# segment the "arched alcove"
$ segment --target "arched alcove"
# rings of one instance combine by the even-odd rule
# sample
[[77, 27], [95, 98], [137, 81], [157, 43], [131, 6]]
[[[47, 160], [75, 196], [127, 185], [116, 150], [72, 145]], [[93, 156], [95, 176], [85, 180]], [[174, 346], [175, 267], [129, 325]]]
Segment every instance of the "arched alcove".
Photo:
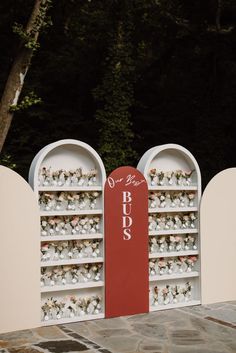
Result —
[[[43, 148], [35, 157], [31, 165], [29, 176], [29, 181], [39, 199], [39, 204], [41, 220], [41, 235], [40, 239], [41, 245], [41, 319], [43, 325], [55, 324], [99, 318], [104, 317], [104, 234], [103, 227], [104, 221], [103, 217], [104, 211], [103, 191], [106, 175], [102, 160], [92, 147], [80, 141], [68, 139], [58, 141]], [[49, 310], [50, 304], [54, 309]]]
[[200, 279], [200, 256], [199, 251], [200, 245], [199, 222], [199, 215], [198, 211], [201, 194], [201, 176], [199, 167], [197, 162], [193, 155], [186, 149], [180, 145], [172, 144], [168, 144], [150, 148], [142, 157], [139, 162], [137, 167], [144, 175], [148, 183], [149, 195], [149, 254], [150, 310], [152, 311], [184, 306], [200, 304], [201, 300]]

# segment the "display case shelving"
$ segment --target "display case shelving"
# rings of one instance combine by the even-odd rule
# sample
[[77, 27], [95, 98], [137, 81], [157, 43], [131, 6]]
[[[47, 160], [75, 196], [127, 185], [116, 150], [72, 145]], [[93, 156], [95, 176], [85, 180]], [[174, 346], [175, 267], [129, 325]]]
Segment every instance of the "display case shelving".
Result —
[[[185, 215], [192, 213], [196, 216], [195, 226], [176, 229], [149, 229], [149, 237], [156, 237], [156, 241], [162, 237], [164, 241], [168, 241], [170, 237], [178, 237], [183, 240], [187, 236], [194, 237], [196, 244], [194, 249], [190, 248], [170, 251], [166, 249], [163, 251], [153, 251], [149, 250], [149, 260], [162, 259], [185, 256], [197, 256], [197, 265], [195, 269], [189, 272], [157, 275], [149, 275], [150, 287], [150, 311], [160, 310], [201, 304], [200, 276], [201, 272], [200, 259], [199, 208], [199, 204], [201, 196], [201, 176], [199, 167], [196, 160], [190, 152], [182, 146], [174, 144], [168, 144], [151, 148], [142, 156], [137, 167], [144, 175], [148, 183], [148, 187], [150, 195], [164, 193], [171, 194], [181, 192], [188, 194], [193, 192], [195, 195], [194, 203], [190, 206], [180, 207], [171, 207], [167, 205], [164, 207], [149, 207], [148, 211], [150, 216], [157, 217], [172, 217], [176, 214]], [[170, 293], [170, 303], [160, 304], [160, 299], [153, 305], [153, 296], [158, 295], [158, 299], [163, 291], [176, 286], [182, 291], [187, 282], [191, 296], [186, 299], [176, 300], [172, 304], [173, 297]], [[188, 171], [192, 171], [191, 177], [178, 181], [178, 171]], [[168, 175], [174, 175], [169, 182]], [[163, 174], [157, 174], [163, 172]]]
[[[104, 210], [103, 189], [106, 177], [105, 170], [101, 159], [95, 150], [88, 145], [80, 141], [68, 139], [69, 140], [61, 140], [44, 147], [35, 157], [31, 165], [29, 175], [29, 182], [38, 197], [44, 193], [52, 193], [56, 196], [61, 192], [66, 195], [73, 193], [85, 193], [89, 194], [93, 192], [99, 193], [98, 202], [92, 209], [85, 207], [82, 209], [60, 209], [40, 210], [41, 221], [48, 222], [52, 217], [60, 218], [64, 221], [63, 217], [90, 217], [99, 217], [99, 230], [93, 233], [86, 232], [73, 234], [70, 230], [65, 235], [55, 231], [53, 235], [46, 231], [47, 234], [41, 235], [40, 240], [40, 244], [68, 241], [82, 241], [99, 239], [101, 243], [100, 248], [100, 254], [96, 257], [87, 257], [68, 259], [61, 259], [45, 261], [41, 261], [39, 265], [41, 269], [49, 267], [53, 269], [57, 266], [79, 265], [90, 264], [104, 264], [104, 233], [103, 229], [104, 219]], [[41, 287], [41, 301], [43, 306], [49, 297], [63, 302], [64, 298], [75, 296], [86, 299], [91, 298], [101, 297], [101, 307], [98, 312], [92, 314], [85, 312], [81, 315], [66, 317], [59, 315], [57, 319], [50, 318], [46, 320], [42, 319], [41, 326], [96, 319], [104, 317], [104, 266], [103, 266], [100, 280], [96, 281], [79, 282], [72, 284], [53, 285], [51, 286], [45, 285]], [[48, 182], [43, 183], [42, 178], [42, 170], [52, 170], [57, 176], [60, 169], [62, 175], [67, 175], [63, 182], [58, 182], [51, 178]], [[71, 170], [78, 170], [81, 175], [77, 178], [75, 182], [68, 183], [70, 173]], [[89, 174], [92, 169], [94, 174], [92, 183]], [[79, 185], [83, 178], [83, 185]]]

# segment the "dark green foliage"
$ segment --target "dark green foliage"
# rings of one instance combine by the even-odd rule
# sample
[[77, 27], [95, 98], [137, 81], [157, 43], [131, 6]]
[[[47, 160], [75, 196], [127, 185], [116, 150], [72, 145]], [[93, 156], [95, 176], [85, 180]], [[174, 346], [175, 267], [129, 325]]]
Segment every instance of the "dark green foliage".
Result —
[[41, 3], [39, 9], [39, 13], [36, 18], [34, 22], [34, 24], [30, 30], [25, 30], [23, 25], [16, 22], [14, 24], [12, 27], [13, 33], [16, 33], [19, 37], [24, 47], [32, 50], [35, 51], [40, 47], [40, 45], [35, 38], [35, 34], [52, 25], [52, 22], [50, 17], [45, 15], [51, 6], [53, 1], [49, 0], [44, 0], [46, 1]]
[[16, 105], [12, 105], [10, 109], [10, 111], [15, 111], [13, 112], [24, 110], [32, 106], [33, 105], [42, 103], [42, 102], [41, 98], [36, 95], [33, 91], [31, 91], [27, 94], [29, 95], [24, 96], [20, 103]]
[[[149, 148], [155, 145], [172, 142], [182, 144], [194, 154], [199, 162], [204, 178], [204, 184], [216, 173], [222, 169], [236, 165], [235, 153], [236, 145], [235, 133], [236, 89], [236, 5], [234, 0], [222, 0], [222, 7], [220, 15], [220, 30], [216, 27], [218, 0], [166, 0], [56, 0], [50, 11], [53, 24], [40, 38], [41, 49], [36, 52], [26, 80], [23, 97], [33, 90], [42, 99], [43, 103], [15, 113], [12, 127], [5, 145], [5, 153], [12, 155], [17, 162], [17, 170], [26, 176], [29, 165], [36, 152], [46, 144], [62, 138], [74, 138], [87, 142], [100, 151], [109, 170], [117, 166], [128, 163], [135, 166], [139, 158]], [[19, 40], [11, 30], [15, 22], [25, 25], [34, 0], [2, 0], [0, 4], [0, 91], [2, 91], [12, 60], [17, 52]]]
[[2, 165], [14, 170], [15, 168], [16, 170], [16, 164], [13, 162], [12, 157], [12, 156], [4, 154], [5, 155], [0, 156], [0, 165]]
[[114, 28], [111, 32], [110, 47], [104, 63], [104, 72], [102, 82], [94, 91], [94, 96], [99, 106], [95, 114], [97, 120], [99, 124], [99, 151], [103, 159], [106, 169], [109, 172], [118, 167], [124, 165], [132, 164], [133, 160], [136, 155], [133, 148], [132, 143], [134, 138], [134, 134], [132, 130], [131, 117], [131, 109], [134, 104], [134, 84], [135, 66], [133, 44], [133, 29], [132, 14], [130, 9], [127, 5], [122, 12], [126, 9], [125, 16], [117, 20], [114, 24]]

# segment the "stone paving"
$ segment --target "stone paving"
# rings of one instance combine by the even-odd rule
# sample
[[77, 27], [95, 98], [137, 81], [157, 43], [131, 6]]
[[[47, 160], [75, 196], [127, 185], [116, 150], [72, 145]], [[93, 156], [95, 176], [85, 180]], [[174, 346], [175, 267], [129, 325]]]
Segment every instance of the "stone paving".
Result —
[[137, 352], [150, 353], [236, 353], [236, 301], [231, 302], [219, 303], [210, 305], [190, 307], [179, 309], [175, 309], [132, 316], [109, 319], [105, 319], [38, 328], [30, 330], [19, 331], [0, 335], [0, 353], [86, 353], [93, 353], [97, 352], [104, 353], [133, 353]]

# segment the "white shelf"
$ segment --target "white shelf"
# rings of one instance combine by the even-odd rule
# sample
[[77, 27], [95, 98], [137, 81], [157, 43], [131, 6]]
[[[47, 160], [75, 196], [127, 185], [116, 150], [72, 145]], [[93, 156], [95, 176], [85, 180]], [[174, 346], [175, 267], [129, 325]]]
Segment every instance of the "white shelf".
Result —
[[[189, 207], [189, 202], [186, 201], [186, 207], [171, 207], [171, 203], [167, 203], [166, 207], [160, 207], [160, 204], [153, 208], [149, 207], [148, 211], [150, 216], [157, 214], [161, 217], [164, 213], [172, 217], [176, 214], [184, 214], [199, 211], [199, 206], [201, 195], [201, 173], [197, 162], [193, 155], [185, 147], [175, 144], [166, 144], [150, 148], [141, 158], [138, 164], [137, 169], [143, 173], [147, 181], [149, 193], [154, 192], [164, 192], [169, 194], [177, 192], [193, 192], [196, 196], [192, 203], [193, 207]], [[201, 294], [200, 289], [200, 263], [196, 270], [190, 272], [166, 274], [161, 275], [149, 276], [150, 285], [159, 285], [171, 282], [174, 285], [178, 285], [178, 283], [195, 277], [194, 282], [194, 300], [190, 300], [186, 302], [174, 304], [151, 306], [149, 311], [163, 310], [185, 306], [198, 305], [200, 301]], [[169, 185], [167, 179], [163, 180], [164, 185], [158, 185], [158, 178], [151, 182], [150, 174], [150, 170], [154, 170], [158, 173], [162, 172], [193, 171], [191, 178], [190, 185], [178, 185], [177, 180], [173, 180], [173, 184]], [[161, 229], [149, 226], [154, 230], [149, 230], [149, 236], [161, 236], [193, 234], [200, 245], [199, 215], [198, 221], [194, 222], [195, 228], [167, 229], [164, 227]], [[196, 250], [167, 251], [163, 252], [149, 253], [149, 259], [169, 258], [183, 256], [200, 255], [200, 247]], [[150, 185], [155, 183], [157, 185]]]
[[173, 212], [177, 213], [184, 212], [194, 212], [198, 211], [198, 208], [196, 207], [167, 207], [163, 208], [149, 208], [148, 211], [150, 213], [168, 213]]
[[150, 312], [163, 310], [170, 309], [179, 308], [188, 306], [192, 306], [199, 305], [201, 304], [200, 300], [188, 300], [190, 301], [173, 304], [161, 305], [154, 306], [150, 306], [149, 310]]
[[95, 258], [89, 258], [71, 259], [62, 260], [50, 261], [41, 261], [40, 263], [40, 267], [49, 267], [56, 266], [69, 265], [73, 265], [89, 263], [100, 263], [104, 262], [104, 261], [103, 257], [97, 257]]
[[79, 317], [71, 318], [64, 318], [56, 320], [54, 320], [42, 321], [41, 324], [42, 326], [57, 325], [69, 323], [82, 321], [98, 319], [101, 319], [105, 317], [104, 313], [99, 313], [101, 314], [88, 315], [84, 315]]
[[188, 278], [199, 277], [199, 272], [195, 271], [191, 271], [193, 272], [180, 273], [168, 275], [159, 275], [149, 276], [149, 282], [159, 281], [166, 280], [172, 280], [184, 278]]
[[[71, 139], [65, 139], [50, 144], [46, 146], [38, 152], [31, 164], [29, 175], [29, 181], [36, 194], [38, 199], [40, 193], [46, 192], [50, 193], [71, 192], [99, 192], [99, 197], [98, 201], [95, 205], [96, 209], [91, 209], [88, 204], [85, 209], [79, 209], [79, 204], [77, 209], [70, 210], [68, 209], [53, 209], [42, 210], [43, 206], [38, 205], [39, 211], [41, 217], [60, 216], [93, 216], [98, 215], [103, 218], [104, 208], [104, 200], [103, 189], [106, 178], [106, 172], [102, 160], [96, 151], [89, 145], [80, 141]], [[79, 168], [86, 173], [95, 169], [97, 173], [95, 185], [88, 185], [88, 181], [81, 185], [43, 185], [42, 179], [39, 186], [39, 178], [42, 168], [51, 168], [51, 171], [58, 171], [62, 169], [66, 171], [75, 170]], [[96, 281], [91, 281], [72, 284], [49, 286], [42, 286], [40, 290], [41, 299], [48, 295], [52, 296], [57, 295], [59, 301], [63, 295], [77, 295], [81, 289], [86, 294], [93, 296], [98, 295], [102, 297], [104, 303], [104, 280]], [[48, 261], [40, 261], [40, 268], [43, 268], [56, 266], [104, 263], [104, 242], [101, 241], [99, 257], [93, 257], [91, 253], [88, 257], [72, 259], [56, 259]], [[82, 234], [83, 233], [72, 234], [72, 229], [69, 234], [64, 234], [56, 233], [42, 236], [40, 231], [40, 242], [50, 242], [76, 240], [91, 239], [103, 239], [103, 228], [101, 224], [101, 228], [97, 230], [99, 233], [92, 233]], [[104, 312], [96, 315], [85, 315], [73, 318], [64, 318], [57, 320], [41, 321], [42, 326], [56, 325], [61, 324], [80, 321], [104, 318]]]
[[166, 185], [162, 186], [150, 186], [149, 184], [148, 189], [148, 190], [153, 191], [173, 191], [171, 190], [181, 191], [198, 190], [198, 189], [197, 185], [185, 186], [169, 185], [171, 186]]
[[75, 240], [92, 239], [101, 239], [103, 238], [103, 234], [99, 233], [94, 233], [92, 234], [86, 234], [64, 235], [46, 236], [41, 236], [40, 238], [41, 242], [48, 241], [52, 241]]
[[187, 250], [183, 251], [179, 251], [167, 252], [160, 253], [162, 252], [154, 253], [149, 253], [149, 259], [153, 258], [157, 258], [174, 257], [185, 256], [198, 255], [199, 253], [199, 251], [197, 250]]
[[102, 209], [92, 209], [94, 210], [88, 209], [90, 210], [70, 210], [56, 211], [58, 210], [52, 211], [40, 211], [40, 215], [43, 216], [61, 216], [78, 215], [92, 215], [101, 214], [103, 213]]
[[102, 186], [99, 186], [96, 185], [92, 186], [56, 186], [57, 187], [51, 186], [42, 186], [38, 187], [38, 191], [41, 192], [45, 191], [49, 192], [53, 192], [62, 191], [62, 192], [67, 191], [79, 191], [83, 192], [90, 191], [102, 191]]
[[101, 287], [104, 286], [104, 281], [100, 281], [94, 282], [96, 281], [91, 281], [89, 282], [73, 284], [60, 285], [52, 286], [45, 286], [41, 287], [41, 293], [55, 292], [59, 291], [72, 290], [82, 289], [91, 288]]
[[177, 229], [171, 230], [171, 229], [169, 230], [163, 230], [153, 231], [149, 231], [149, 236], [162, 235], [166, 235], [183, 234], [196, 234], [198, 233], [198, 229]]

